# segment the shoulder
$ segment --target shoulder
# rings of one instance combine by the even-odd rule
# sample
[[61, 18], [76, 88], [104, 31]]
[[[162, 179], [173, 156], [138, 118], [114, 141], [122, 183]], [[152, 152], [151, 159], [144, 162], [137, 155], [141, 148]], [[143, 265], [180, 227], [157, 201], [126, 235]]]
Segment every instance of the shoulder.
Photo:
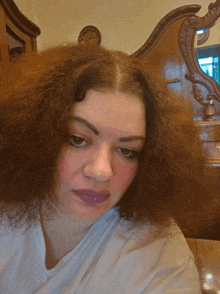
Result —
[[[120, 253], [120, 257], [118, 259], [118, 267], [124, 268], [128, 269], [126, 271], [130, 278], [128, 284], [129, 288], [136, 287], [142, 287], [146, 290], [145, 294], [160, 293], [167, 293], [168, 290], [172, 293], [176, 293], [181, 290], [184, 293], [200, 293], [199, 286], [199, 279], [193, 256], [182, 233], [176, 224], [173, 222], [169, 229], [165, 230], [155, 237], [153, 228], [149, 225], [141, 228], [128, 231], [124, 235], [122, 227], [117, 230], [115, 237], [120, 239], [124, 239], [124, 245]], [[118, 274], [120, 271], [118, 268]]]
[[172, 219], [170, 227], [164, 229], [158, 232], [156, 230], [150, 223], [138, 227], [132, 228], [131, 223], [125, 221], [119, 222], [115, 236], [120, 239], [121, 238], [125, 240], [125, 245], [124, 252], [134, 252], [138, 250], [144, 253], [149, 253], [163, 257], [163, 254], [168, 254], [165, 259], [169, 258], [179, 262], [187, 256], [192, 255], [185, 238], [176, 223]]
[[11, 227], [6, 219], [4, 219], [1, 221], [0, 230], [0, 247], [1, 253], [3, 249], [6, 251], [11, 251], [12, 249], [13, 248], [17, 246], [19, 242], [22, 242], [22, 240], [24, 237], [25, 229], [23, 228], [13, 228]]
[[0, 230], [0, 262], [1, 266], [5, 266], [3, 265], [8, 262], [11, 257], [14, 256], [24, 250], [24, 246], [30, 238], [28, 237], [33, 230], [33, 228], [28, 229], [26, 225], [21, 226], [16, 228], [11, 227], [6, 219], [5, 219], [1, 221]]

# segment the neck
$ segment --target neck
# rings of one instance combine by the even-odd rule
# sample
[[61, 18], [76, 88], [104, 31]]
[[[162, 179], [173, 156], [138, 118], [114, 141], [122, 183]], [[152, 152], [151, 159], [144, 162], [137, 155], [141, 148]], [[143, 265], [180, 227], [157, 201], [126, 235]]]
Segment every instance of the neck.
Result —
[[71, 230], [71, 235], [74, 234], [74, 235], [84, 233], [82, 232], [87, 232], [93, 224], [98, 218], [86, 220], [87, 219], [81, 219], [72, 215], [68, 215], [61, 211], [55, 204], [51, 203], [48, 206], [48, 203], [44, 203], [42, 207], [41, 214], [41, 218], [43, 225], [45, 229], [50, 227], [50, 228], [54, 230], [59, 231], [59, 235], [63, 235], [67, 234], [68, 235]]
[[41, 224], [45, 242], [46, 249], [45, 262], [47, 269], [51, 269], [53, 267], [67, 254], [76, 247], [79, 242], [85, 237], [88, 232], [90, 228], [97, 219], [84, 220], [73, 216], [69, 216], [62, 212], [56, 205], [52, 204], [49, 206], [45, 203], [44, 203], [41, 210]]

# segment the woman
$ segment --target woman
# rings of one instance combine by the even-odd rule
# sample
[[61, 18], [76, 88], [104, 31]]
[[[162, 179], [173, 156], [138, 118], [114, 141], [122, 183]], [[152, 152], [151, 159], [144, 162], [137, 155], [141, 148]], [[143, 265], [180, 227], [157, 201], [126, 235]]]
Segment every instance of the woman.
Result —
[[209, 188], [213, 183], [208, 175], [205, 156], [198, 138], [198, 132], [187, 109], [163, 87], [162, 82], [153, 74], [153, 70], [142, 68], [140, 62], [122, 53], [109, 51], [98, 46], [69, 45], [49, 49], [39, 54], [28, 55], [10, 69], [10, 74], [3, 77], [1, 95], [1, 156], [0, 179], [1, 194], [0, 267], [0, 293], [52, 293], [158, 293], [199, 293], [199, 281], [192, 255], [181, 232], [175, 222], [184, 230], [197, 229], [202, 222], [201, 216], [206, 208], [206, 222], [214, 210], [214, 197]]

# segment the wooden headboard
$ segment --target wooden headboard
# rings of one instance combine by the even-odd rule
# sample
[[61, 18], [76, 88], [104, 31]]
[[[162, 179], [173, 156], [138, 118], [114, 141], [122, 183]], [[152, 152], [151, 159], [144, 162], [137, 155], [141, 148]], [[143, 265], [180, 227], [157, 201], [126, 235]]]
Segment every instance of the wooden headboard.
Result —
[[21, 12], [16, 5], [13, 0], [0, 0], [0, 70], [2, 65], [7, 65], [12, 58], [19, 54], [22, 54], [23, 52], [34, 51], [37, 49], [36, 38], [41, 34], [40, 28], [32, 22], [24, 15]]
[[197, 30], [210, 28], [220, 16], [220, 0], [215, 1], [217, 2], [209, 4], [209, 9], [206, 15], [200, 18], [196, 14], [200, 9], [201, 5], [186, 5], [178, 8], [172, 11], [163, 17], [153, 31], [145, 43], [135, 52], [130, 56], [141, 58], [146, 67], [150, 64], [165, 80], [169, 89], [175, 91], [177, 98], [191, 102], [195, 121], [201, 128], [201, 140], [204, 141], [204, 147], [208, 149], [209, 155], [209, 160], [210, 164], [220, 166], [220, 96], [219, 87], [216, 82], [203, 72], [199, 67], [195, 53], [194, 42]]
[[[205, 16], [201, 18], [195, 14], [201, 9], [201, 5], [185, 5], [174, 10], [164, 16], [155, 28], [146, 42], [135, 52], [131, 55], [141, 58], [146, 65], [150, 63], [156, 69], [166, 81], [169, 88], [174, 90], [178, 96], [185, 100], [193, 102], [193, 106], [194, 116], [196, 120], [202, 119], [203, 114], [199, 108], [203, 105], [199, 102], [207, 102], [210, 98], [218, 101], [215, 116], [215, 118], [220, 120], [220, 94], [215, 82], [210, 82], [211, 79], [201, 71], [198, 65], [194, 50], [194, 41], [196, 33], [198, 30], [213, 26], [215, 22], [220, 16], [220, 1], [218, 0], [209, 6], [209, 10]], [[212, 92], [212, 97], [208, 96], [209, 92]], [[200, 99], [198, 96], [199, 90], [201, 90], [200, 95]], [[201, 87], [200, 83], [206, 86]], [[202, 101], [202, 96], [204, 96], [204, 101]]]

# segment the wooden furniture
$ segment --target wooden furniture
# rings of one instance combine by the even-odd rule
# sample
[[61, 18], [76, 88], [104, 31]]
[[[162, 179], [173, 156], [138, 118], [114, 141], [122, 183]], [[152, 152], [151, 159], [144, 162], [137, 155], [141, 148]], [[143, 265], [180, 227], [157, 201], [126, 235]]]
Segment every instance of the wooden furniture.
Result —
[[178, 8], [172, 11], [163, 17], [144, 44], [135, 52], [131, 55], [142, 59], [143, 63], [147, 67], [149, 63], [163, 78], [166, 82], [169, 89], [173, 90], [178, 98], [192, 103], [192, 107], [195, 121], [201, 128], [201, 138], [204, 143], [204, 147], [209, 150], [210, 164], [220, 166], [220, 94], [217, 84], [202, 71], [199, 66], [196, 57], [194, 47], [194, 42], [196, 31], [205, 28], [210, 28], [220, 16], [220, 0], [209, 5], [209, 10], [205, 16], [201, 18], [195, 15], [201, 9], [201, 5], [186, 5]]
[[201, 129], [200, 138], [203, 142], [203, 144], [209, 155], [209, 163], [215, 165], [220, 166], [220, 122], [219, 120], [217, 121], [204, 121], [198, 122], [198, 126], [199, 125]]
[[[205, 109], [204, 106], [205, 104], [209, 105], [211, 100], [215, 100], [216, 106], [215, 117], [220, 119], [220, 94], [215, 82], [204, 73], [203, 73], [198, 64], [194, 48], [194, 41], [197, 30], [204, 28], [211, 27], [220, 16], [220, 0], [218, 0], [214, 3], [210, 4], [209, 10], [205, 16], [201, 18], [195, 15], [201, 9], [201, 5], [186, 5], [175, 9], [163, 17], [144, 44], [135, 52], [131, 55], [141, 58], [145, 65], [151, 64], [166, 81], [170, 89], [174, 90], [179, 97], [193, 103], [193, 107], [194, 115], [196, 120], [207, 120], [201, 108]], [[208, 107], [207, 112], [212, 111], [212, 107]]]
[[83, 44], [93, 44], [100, 45], [101, 41], [101, 35], [99, 29], [94, 26], [91, 25], [84, 27], [80, 32], [78, 39], [78, 43]]
[[187, 66], [179, 47], [179, 33], [181, 25], [188, 19], [195, 16], [196, 12], [200, 10], [200, 5], [185, 5], [174, 10], [164, 16], [155, 28], [146, 42], [135, 52], [131, 55], [141, 58], [146, 66], [147, 67], [150, 63], [166, 81], [169, 89], [173, 90], [179, 98], [193, 103], [194, 117], [203, 116], [200, 112], [200, 106], [193, 96], [192, 91], [192, 83], [184, 77], [187, 72]]
[[17, 57], [15, 56], [24, 52], [33, 51], [37, 50], [36, 39], [40, 34], [40, 28], [32, 22], [21, 13], [15, 3], [11, 0], [0, 0], [0, 65], [4, 66], [8, 64], [10, 59]]
[[201, 285], [202, 293], [216, 293], [216, 294], [220, 293], [220, 241], [211, 240], [197, 239], [187, 239], [187, 243], [195, 258], [195, 263], [197, 267], [199, 273]]

